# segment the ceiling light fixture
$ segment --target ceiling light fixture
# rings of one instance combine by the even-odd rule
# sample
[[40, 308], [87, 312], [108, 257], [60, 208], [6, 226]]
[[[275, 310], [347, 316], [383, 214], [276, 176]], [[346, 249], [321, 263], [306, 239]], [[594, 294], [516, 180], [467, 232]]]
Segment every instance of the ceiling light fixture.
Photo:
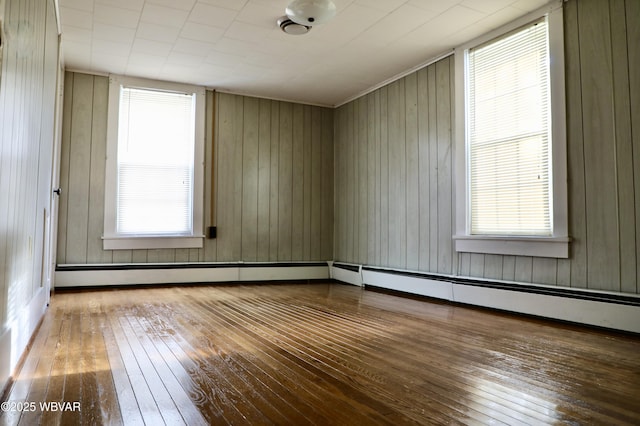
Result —
[[277, 23], [281, 30], [286, 33], [290, 35], [302, 35], [307, 33], [311, 30], [311, 26], [302, 25], [293, 21], [287, 16], [283, 16], [278, 19]]
[[298, 24], [306, 26], [311, 26], [326, 23], [336, 15], [336, 7], [332, 0], [295, 0], [286, 7], [285, 12], [289, 19]]

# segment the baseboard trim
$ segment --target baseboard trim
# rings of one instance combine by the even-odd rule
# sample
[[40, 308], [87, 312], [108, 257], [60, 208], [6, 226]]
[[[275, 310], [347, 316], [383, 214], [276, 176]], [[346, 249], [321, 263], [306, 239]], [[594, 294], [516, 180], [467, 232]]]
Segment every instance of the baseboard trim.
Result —
[[371, 286], [441, 299], [453, 302], [502, 310], [612, 329], [636, 333], [640, 333], [640, 296], [539, 285], [477, 279], [468, 277], [457, 277], [381, 268], [361, 266], [362, 283], [366, 286]]
[[312, 280], [329, 278], [329, 268], [327, 262], [247, 263], [240, 262], [234, 263], [128, 264], [60, 265], [55, 270], [55, 288], [88, 287], [137, 285], [162, 284], [181, 284], [230, 282], [292, 280]]
[[341, 282], [350, 284], [358, 286], [363, 286], [361, 266], [359, 265], [334, 262], [330, 266], [330, 272], [331, 278]]
[[[527, 284], [434, 274], [337, 262], [237, 263], [86, 265], [60, 265], [56, 270], [56, 288], [115, 286], [146, 284], [178, 284], [232, 282], [251, 282], [288, 280], [295, 281], [330, 279], [358, 286], [371, 286], [446, 300], [454, 302], [503, 310], [631, 332], [640, 334], [640, 296], [531, 284]], [[0, 364], [0, 384], [4, 382], [3, 370]], [[0, 341], [7, 338], [2, 334]], [[0, 361], [4, 355], [0, 352]]]
[[419, 276], [413, 273], [402, 274], [398, 271], [382, 270], [374, 270], [370, 268], [363, 268], [362, 272], [364, 285], [367, 285], [414, 294], [452, 301], [454, 297], [453, 294], [453, 289], [450, 283], [440, 280], [433, 276]]
[[595, 326], [636, 333], [640, 333], [640, 306], [630, 305], [562, 296], [532, 293], [465, 285], [453, 284], [454, 301], [457, 302], [532, 315]]

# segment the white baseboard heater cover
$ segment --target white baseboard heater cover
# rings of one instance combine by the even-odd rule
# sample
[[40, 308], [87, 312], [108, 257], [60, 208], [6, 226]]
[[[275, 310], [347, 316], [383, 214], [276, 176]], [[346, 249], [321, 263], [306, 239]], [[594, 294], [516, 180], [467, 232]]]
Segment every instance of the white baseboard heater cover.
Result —
[[327, 262], [308, 262], [306, 263], [197, 263], [174, 264], [78, 265], [59, 265], [55, 272], [55, 288], [76, 287], [88, 287], [118, 285], [160, 284], [174, 284], [263, 281], [329, 279], [329, 268]]
[[357, 265], [342, 263], [335, 262], [330, 265], [330, 274], [331, 278], [342, 282], [358, 286], [363, 286], [361, 269], [361, 265]]
[[561, 320], [631, 332], [640, 333], [640, 296], [570, 289], [569, 288], [484, 280], [466, 277], [452, 277], [362, 266], [362, 281], [365, 286], [371, 286], [415, 294], [466, 304]]

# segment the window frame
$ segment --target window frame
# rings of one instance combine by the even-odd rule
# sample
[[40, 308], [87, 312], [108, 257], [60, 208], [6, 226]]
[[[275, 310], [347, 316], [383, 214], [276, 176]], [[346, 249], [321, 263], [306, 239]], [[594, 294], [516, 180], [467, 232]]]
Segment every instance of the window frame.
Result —
[[[564, 258], [569, 258], [567, 170], [565, 87], [563, 15], [562, 1], [556, 1], [546, 6], [460, 46], [455, 49], [455, 123], [454, 148], [455, 226], [454, 245], [457, 252]], [[517, 29], [533, 23], [546, 16], [548, 25], [551, 122], [551, 140], [552, 232], [552, 236], [492, 235], [473, 235], [470, 231], [470, 214], [466, 110], [467, 106], [465, 79], [467, 68], [467, 54], [470, 49], [507, 35]]]
[[[103, 249], [108, 250], [132, 249], [189, 248], [199, 248], [203, 247], [204, 236], [203, 232], [204, 210], [203, 201], [204, 185], [205, 116], [205, 104], [206, 90], [202, 87], [177, 83], [113, 75], [109, 75], [109, 93], [107, 127], [107, 138], [105, 170], [105, 187]], [[192, 210], [192, 234], [166, 235], [152, 235], [118, 234], [117, 229], [117, 160], [120, 95], [122, 86], [142, 89], [193, 94], [196, 100], [193, 177]]]

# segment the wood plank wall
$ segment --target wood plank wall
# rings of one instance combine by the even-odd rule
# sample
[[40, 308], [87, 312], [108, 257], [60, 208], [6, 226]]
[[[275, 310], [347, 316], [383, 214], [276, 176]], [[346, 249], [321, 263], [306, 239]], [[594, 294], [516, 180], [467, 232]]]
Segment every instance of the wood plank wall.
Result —
[[453, 211], [452, 183], [452, 170], [453, 58], [449, 57], [405, 77], [337, 109], [336, 114], [336, 260], [387, 267], [445, 273], [454, 273], [454, 254], [451, 236]]
[[640, 2], [635, 0], [570, 0], [565, 5], [565, 49], [568, 141], [568, 172], [571, 250], [570, 259], [559, 259], [462, 253], [452, 252], [452, 206], [451, 119], [453, 80], [450, 73], [453, 66], [452, 58], [447, 58], [339, 108], [336, 113], [336, 260], [350, 262], [476, 277], [630, 293], [640, 292], [640, 71]]
[[[207, 92], [205, 191], [205, 226], [209, 226], [211, 185], [212, 131], [216, 131], [215, 175], [217, 239], [205, 239], [205, 247], [200, 249], [124, 250], [104, 251], [102, 247], [104, 204], [104, 163], [106, 140], [108, 78], [68, 72], [65, 77], [65, 96], [61, 169], [61, 186], [63, 190], [60, 206], [57, 262], [61, 264], [245, 261], [280, 261], [331, 260], [333, 256], [333, 110], [325, 108], [221, 93]], [[216, 102], [216, 125], [212, 127], [212, 106]]]
[[[51, 162], [54, 139], [54, 120], [57, 60], [57, 31], [53, 1], [43, 0], [8, 0], [5, 5], [3, 25], [6, 31], [12, 33], [13, 39], [4, 41], [0, 91], [0, 330], [5, 332], [8, 324], [15, 320], [42, 285], [42, 264], [45, 209], [48, 209], [50, 196]], [[23, 340], [20, 329], [13, 329], [15, 343]], [[30, 31], [17, 31], [16, 28], [29, 24]], [[21, 353], [23, 348], [13, 348], [14, 353]], [[0, 377], [1, 386], [4, 377]]]

